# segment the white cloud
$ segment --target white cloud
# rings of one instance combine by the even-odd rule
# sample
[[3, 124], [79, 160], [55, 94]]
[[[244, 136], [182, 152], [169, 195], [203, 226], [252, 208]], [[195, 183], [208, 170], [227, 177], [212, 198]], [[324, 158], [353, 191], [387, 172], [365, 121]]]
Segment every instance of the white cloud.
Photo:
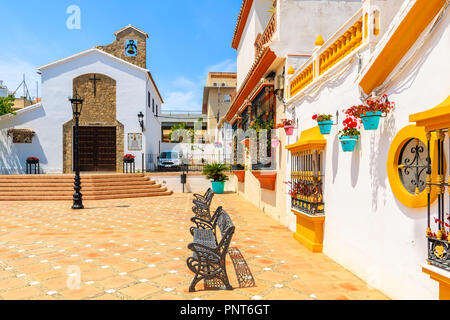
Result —
[[[8, 87], [9, 91], [13, 91], [17, 89], [17, 88], [23, 80], [23, 75], [25, 74], [27, 84], [29, 92], [32, 97], [36, 97], [36, 81], [38, 81], [39, 91], [40, 96], [41, 78], [37, 73], [37, 67], [26, 61], [15, 58], [7, 60], [3, 59], [0, 62], [0, 80], [3, 80], [5, 85]], [[17, 92], [16, 96], [23, 96], [23, 87]]]
[[168, 93], [165, 99], [164, 111], [201, 111], [202, 106], [201, 105], [201, 99], [199, 102], [199, 97], [196, 91], [173, 91]]
[[211, 66], [207, 68], [207, 72], [236, 72], [237, 68], [237, 64], [235, 60], [227, 59], [215, 65]]

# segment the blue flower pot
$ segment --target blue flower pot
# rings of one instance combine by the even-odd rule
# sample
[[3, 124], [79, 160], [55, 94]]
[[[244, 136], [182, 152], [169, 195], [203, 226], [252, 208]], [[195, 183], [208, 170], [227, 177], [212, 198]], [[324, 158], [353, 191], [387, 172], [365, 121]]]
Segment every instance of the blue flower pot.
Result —
[[326, 135], [330, 134], [333, 123], [332, 121], [321, 121], [323, 122], [318, 122], [319, 127], [322, 135]]
[[376, 111], [378, 112], [366, 112], [366, 114], [365, 115], [361, 115], [361, 117], [364, 127], [365, 130], [377, 130], [379, 125], [380, 119], [382, 115], [382, 112], [380, 111]]
[[223, 194], [224, 192], [225, 183], [224, 181], [220, 182], [212, 181], [212, 188], [214, 192], [214, 193], [219, 194]]
[[359, 138], [358, 136], [343, 136], [339, 138], [341, 142], [342, 147], [344, 152], [352, 152], [355, 150], [356, 144]]

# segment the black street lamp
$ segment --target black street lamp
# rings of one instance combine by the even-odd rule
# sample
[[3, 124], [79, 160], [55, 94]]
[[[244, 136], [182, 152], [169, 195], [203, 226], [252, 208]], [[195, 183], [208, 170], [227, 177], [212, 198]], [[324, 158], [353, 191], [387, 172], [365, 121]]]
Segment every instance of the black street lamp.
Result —
[[73, 196], [73, 204], [72, 209], [76, 210], [81, 209], [85, 209], [82, 202], [81, 185], [80, 171], [79, 162], [79, 120], [81, 113], [83, 105], [84, 100], [75, 92], [74, 98], [69, 98], [70, 103], [71, 101], [73, 112], [73, 116], [75, 120], [74, 133], [74, 145], [73, 149], [74, 161], [75, 172], [74, 187], [75, 192]]
[[141, 111], [138, 115], [138, 118], [140, 126], [142, 130], [143, 133], [144, 129], [144, 115]]

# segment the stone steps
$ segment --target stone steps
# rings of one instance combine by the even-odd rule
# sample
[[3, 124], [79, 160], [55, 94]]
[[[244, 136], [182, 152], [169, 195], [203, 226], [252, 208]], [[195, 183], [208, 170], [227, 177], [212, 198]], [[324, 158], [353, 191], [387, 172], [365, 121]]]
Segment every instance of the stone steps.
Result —
[[[17, 175], [15, 176], [0, 176], [0, 201], [42, 201], [65, 200], [72, 200], [74, 192], [74, 175]], [[173, 192], [158, 184], [141, 174], [109, 174], [99, 175], [81, 175], [81, 184], [82, 188], [81, 192], [84, 200], [96, 200], [146, 197], [163, 196], [168, 196]]]

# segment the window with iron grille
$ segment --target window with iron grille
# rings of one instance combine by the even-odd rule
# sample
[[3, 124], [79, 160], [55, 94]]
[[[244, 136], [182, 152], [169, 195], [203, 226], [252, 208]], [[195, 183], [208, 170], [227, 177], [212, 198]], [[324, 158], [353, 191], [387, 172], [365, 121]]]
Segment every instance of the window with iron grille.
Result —
[[256, 129], [257, 133], [258, 144], [257, 151], [258, 158], [256, 164], [253, 164], [253, 170], [259, 170], [271, 167], [271, 162], [267, 163], [261, 159], [260, 145], [259, 142], [260, 137], [259, 130], [267, 130], [267, 152], [266, 150], [267, 157], [271, 158], [272, 154], [271, 139], [271, 130], [274, 129], [275, 111], [275, 103], [274, 86], [267, 86], [263, 88], [252, 102], [251, 111], [251, 127]]
[[247, 107], [242, 113], [242, 128], [245, 133], [248, 129], [250, 124], [250, 116], [248, 110], [249, 112], [249, 108]]
[[[427, 170], [426, 187], [425, 189], [428, 194], [427, 218], [428, 258], [428, 262], [432, 265], [450, 271], [450, 217], [447, 210], [450, 206], [450, 176], [446, 180], [448, 169], [450, 164], [445, 154], [447, 149], [450, 156], [450, 140], [449, 133], [447, 129], [434, 130], [437, 138], [437, 146], [436, 150], [437, 156], [437, 162], [432, 163], [431, 158], [427, 156]], [[431, 154], [432, 135], [430, 131], [427, 136], [427, 144], [428, 154]], [[437, 193], [437, 206], [431, 208], [431, 193]], [[420, 177], [416, 175], [416, 181], [419, 181]], [[436, 175], [435, 179], [431, 178]]]
[[298, 211], [312, 215], [324, 215], [323, 180], [321, 162], [322, 158], [321, 151], [315, 150], [308, 150], [306, 151], [298, 152], [292, 154], [291, 165], [291, 188], [290, 193], [292, 201], [292, 208]]

